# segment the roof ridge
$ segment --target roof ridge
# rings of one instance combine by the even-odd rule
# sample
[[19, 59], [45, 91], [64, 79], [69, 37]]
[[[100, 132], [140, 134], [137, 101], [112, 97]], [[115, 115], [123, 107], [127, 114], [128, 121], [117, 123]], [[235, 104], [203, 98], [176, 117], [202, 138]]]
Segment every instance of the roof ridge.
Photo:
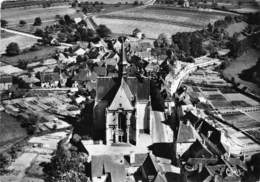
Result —
[[133, 95], [128, 85], [125, 81], [123, 77], [122, 77], [120, 85], [114, 98], [111, 104], [110, 105], [109, 109], [111, 110], [115, 110], [121, 107], [127, 110], [132, 110], [133, 108], [131, 101], [131, 100], [133, 97]]

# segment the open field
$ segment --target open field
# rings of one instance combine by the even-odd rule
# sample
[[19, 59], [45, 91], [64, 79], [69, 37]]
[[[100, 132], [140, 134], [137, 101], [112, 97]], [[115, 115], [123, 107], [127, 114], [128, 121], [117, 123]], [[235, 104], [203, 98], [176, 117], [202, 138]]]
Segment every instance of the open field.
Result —
[[[13, 35], [13, 36], [5, 38], [3, 38], [1, 39], [0, 50], [0, 54], [4, 53], [8, 44], [12, 42], [14, 42], [18, 43], [19, 47], [21, 48], [19, 49], [23, 49], [31, 46], [37, 42], [37, 40], [33, 38], [23, 36], [19, 35]], [[2, 58], [1, 59], [2, 61]]]
[[76, 10], [72, 8], [69, 7], [71, 6], [56, 6], [58, 7], [42, 8], [22, 9], [14, 9], [16, 10], [5, 9], [1, 10], [1, 18], [6, 20], [8, 21], [8, 25], [14, 24], [18, 24], [20, 20], [24, 20], [28, 23], [33, 23], [36, 16], [37, 17], [41, 17], [42, 21], [47, 20], [51, 20], [55, 18], [55, 15], [62, 15], [69, 14], [67, 15], [75, 14], [76, 12]]
[[130, 10], [113, 12], [102, 16], [100, 17], [107, 18], [128, 19], [144, 21], [158, 22], [168, 24], [173, 24], [190, 27], [198, 28], [202, 27], [210, 22], [212, 23], [218, 19], [220, 19], [224, 17], [222, 14], [214, 12], [191, 11], [178, 9], [174, 9], [166, 7], [162, 7], [155, 6], [151, 7], [148, 7], [144, 9], [132, 9]]
[[239, 74], [244, 70], [250, 68], [256, 64], [257, 60], [260, 56], [260, 52], [256, 50], [252, 49], [251, 49], [245, 53], [234, 61], [230, 63], [230, 64], [223, 72], [225, 76], [229, 78], [234, 77], [236, 81], [246, 86], [252, 90], [254, 90], [259, 96], [260, 94], [260, 88], [255, 84], [254, 83], [242, 80], [239, 78]]
[[6, 38], [16, 35], [8, 32], [2, 31], [1, 32], [0, 34], [2, 35], [0, 36], [1, 38], [2, 39]]
[[[115, 4], [119, 3], [123, 4], [127, 3], [131, 4], [129, 3], [134, 3], [135, 0], [82, 0], [79, 2], [97, 2], [95, 1], [100, 2], [102, 2], [106, 4]], [[138, 2], [144, 2], [144, 3], [150, 0], [138, 0]]]
[[120, 34], [132, 34], [132, 32], [135, 28], [139, 28], [146, 36], [148, 38], [154, 39], [157, 38], [160, 33], [165, 33], [169, 36], [178, 32], [182, 32], [183, 31], [188, 32], [196, 30], [193, 28], [186, 27], [169, 24], [158, 23], [152, 22], [148, 22], [132, 20], [115, 19], [101, 18], [97, 18], [99, 17], [93, 19], [98, 24], [104, 24], [108, 26], [112, 31], [113, 33]]
[[29, 53], [22, 54], [15, 56], [10, 57], [4, 56], [3, 56], [0, 58], [1, 62], [2, 62], [13, 65], [17, 65], [19, 60], [24, 60], [28, 61], [28, 63], [39, 60], [40, 59], [44, 59], [49, 58], [54, 52], [55, 54], [56, 48], [54, 47], [44, 47], [37, 51], [27, 52]]
[[15, 140], [20, 139], [27, 136], [27, 133], [25, 129], [21, 127], [19, 122], [13, 117], [9, 115], [4, 112], [0, 112], [0, 146], [7, 143], [8, 142], [12, 141], [13, 142]]
[[37, 29], [42, 29], [43, 31], [45, 27], [48, 26], [52, 25], [57, 21], [55, 20], [46, 20], [41, 22], [43, 23], [39, 26], [33, 26], [33, 24], [27, 24], [23, 26], [21, 26], [18, 24], [8, 26], [9, 29], [15, 30], [28, 33], [33, 34], [34, 34]]

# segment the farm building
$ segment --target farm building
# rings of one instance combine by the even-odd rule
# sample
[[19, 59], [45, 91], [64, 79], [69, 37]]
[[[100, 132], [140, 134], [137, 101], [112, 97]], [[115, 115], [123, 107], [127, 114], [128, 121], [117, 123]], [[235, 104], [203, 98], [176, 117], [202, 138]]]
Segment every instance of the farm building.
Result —
[[53, 87], [57, 87], [59, 83], [60, 79], [60, 77], [59, 73], [53, 72], [44, 72], [40, 73], [41, 88], [42, 87], [48, 87], [46, 88]]
[[12, 85], [12, 76], [8, 75], [0, 75], [0, 90], [8, 90]]

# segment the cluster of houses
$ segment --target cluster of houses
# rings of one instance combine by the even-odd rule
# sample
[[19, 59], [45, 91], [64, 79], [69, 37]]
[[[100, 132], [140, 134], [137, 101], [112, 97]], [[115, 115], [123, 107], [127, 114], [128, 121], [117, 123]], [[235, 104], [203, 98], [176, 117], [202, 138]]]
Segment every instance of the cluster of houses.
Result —
[[[112, 76], [116, 77], [118, 74], [118, 64], [120, 57], [120, 52], [122, 44], [117, 38], [106, 41], [102, 40], [97, 43], [79, 43], [73, 48], [65, 48], [58, 49], [53, 57], [45, 60], [28, 63], [25, 71], [24, 70], [12, 65], [6, 65], [5, 63], [1, 63], [0, 70], [1, 75], [0, 84], [0, 90], [8, 90], [17, 80], [21, 83], [22, 87], [31, 88], [47, 88], [45, 89], [61, 87], [80, 87], [85, 88], [90, 91], [95, 88], [97, 77], [104, 76]], [[125, 42], [126, 52], [128, 60], [124, 63], [129, 67], [126, 71], [130, 72], [134, 72], [135, 67], [131, 64], [128, 63], [134, 56], [138, 62], [143, 61], [149, 62], [147, 68], [148, 72], [154, 71], [158, 68], [157, 61], [150, 62], [152, 59], [156, 59], [151, 56], [152, 43], [147, 41], [134, 38], [127, 38]]]

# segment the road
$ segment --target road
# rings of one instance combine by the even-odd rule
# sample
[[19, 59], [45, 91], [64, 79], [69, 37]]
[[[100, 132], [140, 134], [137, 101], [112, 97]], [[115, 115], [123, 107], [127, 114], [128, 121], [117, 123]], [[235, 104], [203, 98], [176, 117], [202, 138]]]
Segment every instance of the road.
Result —
[[[175, 78], [173, 78], [173, 83], [170, 88], [170, 92], [172, 96], [177, 90], [181, 84], [184, 79], [192, 72], [194, 71], [199, 67], [205, 67], [211, 65], [221, 63], [215, 59], [211, 59], [210, 57], [210, 60], [202, 62], [195, 63], [192, 63], [187, 66], [179, 72]], [[195, 61], [196, 62], [199, 60], [203, 58], [207, 58], [207, 56], [201, 56], [203, 57], [196, 58]]]

